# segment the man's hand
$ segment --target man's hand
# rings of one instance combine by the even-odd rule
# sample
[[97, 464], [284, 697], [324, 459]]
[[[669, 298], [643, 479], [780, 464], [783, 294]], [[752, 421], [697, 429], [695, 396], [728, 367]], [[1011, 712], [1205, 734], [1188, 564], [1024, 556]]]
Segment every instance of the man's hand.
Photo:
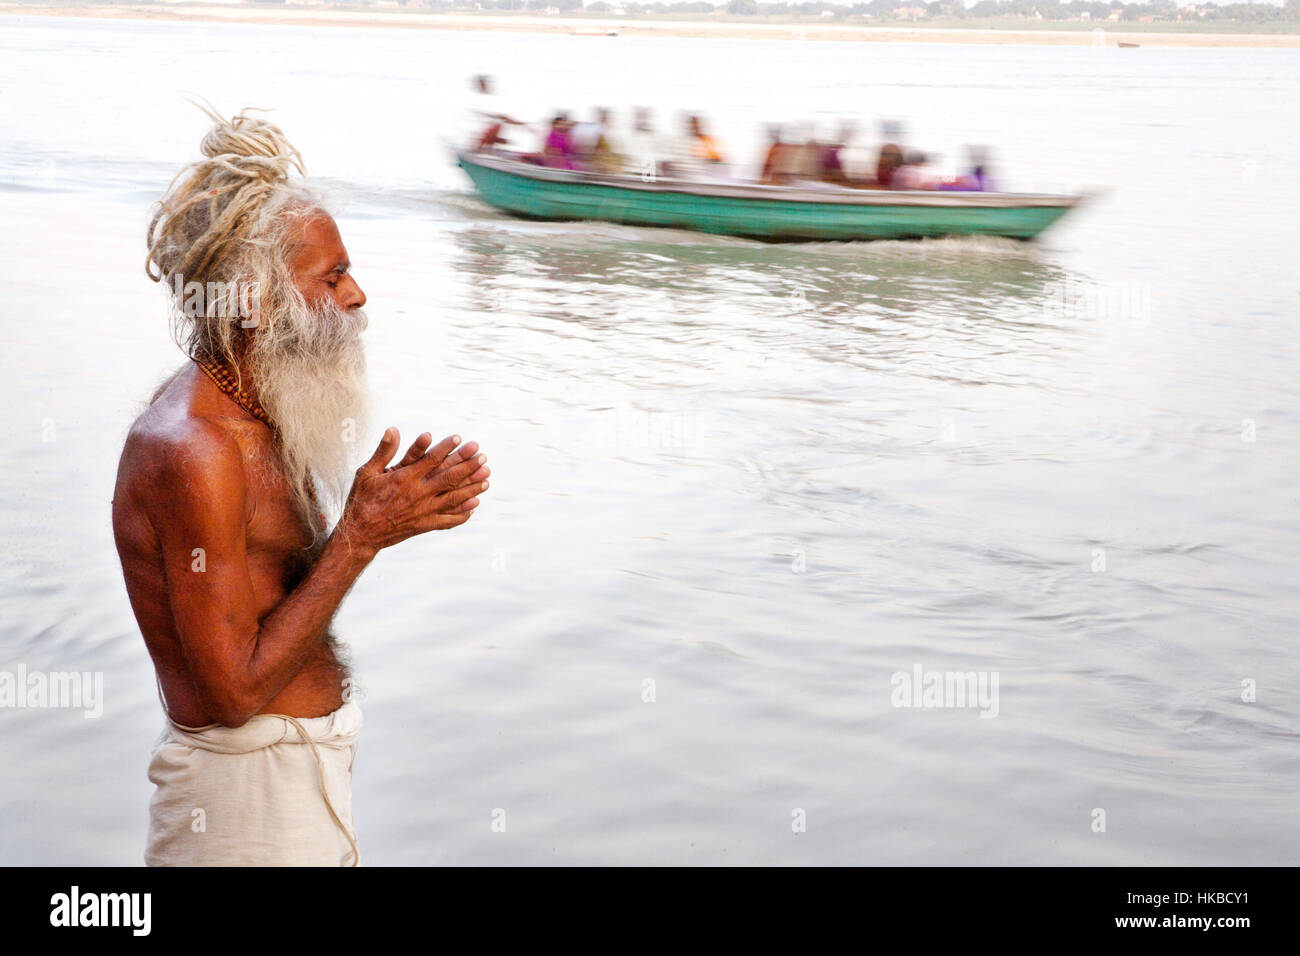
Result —
[[397, 466], [386, 466], [399, 447], [400, 435], [396, 428], [387, 428], [372, 458], [358, 469], [339, 527], [349, 544], [377, 552], [423, 532], [450, 529], [466, 522], [480, 501], [477, 496], [488, 488], [486, 456], [477, 454], [478, 444], [470, 441], [458, 449], [460, 436], [450, 436], [431, 448], [432, 436], [427, 432], [418, 437]]

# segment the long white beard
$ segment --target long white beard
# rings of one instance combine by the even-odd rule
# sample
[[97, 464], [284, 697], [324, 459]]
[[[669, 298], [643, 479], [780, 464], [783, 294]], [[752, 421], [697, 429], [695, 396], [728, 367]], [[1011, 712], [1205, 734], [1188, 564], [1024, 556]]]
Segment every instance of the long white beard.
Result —
[[[257, 333], [248, 359], [260, 402], [277, 428], [282, 466], [298, 506], [318, 537], [336, 524], [346, 502], [357, 466], [365, 457], [359, 441], [366, 434], [370, 408], [362, 334], [369, 320], [362, 310], [343, 310], [329, 302], [311, 308], [298, 296], [293, 296], [293, 303], [266, 328]], [[326, 521], [324, 528], [311, 506], [307, 491], [313, 484]]]

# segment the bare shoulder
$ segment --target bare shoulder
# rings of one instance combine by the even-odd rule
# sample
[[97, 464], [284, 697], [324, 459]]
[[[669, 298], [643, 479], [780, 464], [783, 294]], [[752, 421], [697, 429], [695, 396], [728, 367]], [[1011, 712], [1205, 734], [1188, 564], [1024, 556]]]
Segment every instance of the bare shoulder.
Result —
[[238, 424], [235, 420], [195, 414], [185, 402], [161, 397], [138, 417], [127, 435], [118, 475], [117, 492], [148, 512], [169, 511], [190, 511], [208, 504], [225, 506], [222, 511], [242, 502], [245, 482], [242, 450], [236, 434]]
[[134, 424], [127, 437], [123, 457], [130, 460], [133, 472], [145, 481], [168, 480], [191, 481], [205, 477], [234, 476], [242, 471], [242, 457], [240, 445], [229, 428], [212, 419], [192, 415], [178, 420], [156, 421], [148, 410]]

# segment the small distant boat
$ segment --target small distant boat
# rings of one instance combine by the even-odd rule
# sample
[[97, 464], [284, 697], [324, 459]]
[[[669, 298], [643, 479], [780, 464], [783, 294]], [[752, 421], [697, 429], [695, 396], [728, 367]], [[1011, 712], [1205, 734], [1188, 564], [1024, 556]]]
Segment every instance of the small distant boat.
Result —
[[617, 30], [612, 28], [608, 29], [580, 28], [572, 31], [571, 35], [580, 36], [606, 36], [617, 37], [619, 34]]
[[1080, 203], [1084, 196], [924, 190], [876, 190], [811, 184], [782, 186], [722, 181], [692, 181], [658, 178], [648, 181], [635, 174], [607, 174], [548, 168], [500, 155], [456, 150], [457, 159], [485, 203], [522, 218], [557, 221], [597, 220], [632, 225], [665, 227], [773, 241], [836, 241], [978, 235], [1032, 239]]
[[1118, 47], [1123, 48], [1139, 48], [1141, 44], [1130, 42], [1118, 41]]

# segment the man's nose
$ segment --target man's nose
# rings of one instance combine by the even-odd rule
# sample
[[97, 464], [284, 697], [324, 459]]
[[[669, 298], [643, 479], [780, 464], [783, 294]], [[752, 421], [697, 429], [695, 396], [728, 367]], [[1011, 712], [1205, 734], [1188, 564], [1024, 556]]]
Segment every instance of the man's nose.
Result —
[[342, 305], [348, 309], [364, 307], [367, 300], [365, 295], [357, 282], [350, 276], [346, 276], [347, 286], [344, 292]]

